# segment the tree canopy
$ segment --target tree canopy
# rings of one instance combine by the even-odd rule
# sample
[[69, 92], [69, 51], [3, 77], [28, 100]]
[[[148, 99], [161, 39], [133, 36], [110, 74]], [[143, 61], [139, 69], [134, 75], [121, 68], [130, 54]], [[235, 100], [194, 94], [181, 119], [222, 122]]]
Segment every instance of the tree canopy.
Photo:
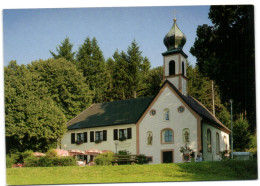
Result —
[[221, 96], [222, 102], [229, 102], [229, 99], [233, 99], [235, 118], [239, 118], [241, 114], [249, 120], [251, 131], [255, 130], [256, 126], [255, 79], [254, 29], [254, 10], [252, 5], [247, 6], [241, 5], [235, 6], [211, 6], [210, 8], [209, 17], [214, 25], [213, 26], [203, 25], [198, 27], [197, 32], [197, 37], [193, 46], [190, 51], [197, 59], [197, 65], [200, 72], [214, 81], [219, 88]]
[[69, 61], [74, 62], [74, 56], [76, 52], [72, 52], [72, 49], [73, 45], [69, 42], [69, 38], [67, 38], [69, 37], [65, 38], [63, 42], [61, 42], [61, 46], [60, 44], [57, 48], [56, 46], [56, 52], [57, 50], [58, 54], [53, 53], [55, 52], [50, 51], [50, 52], [54, 59], [63, 58], [64, 58]]
[[63, 113], [55, 104], [48, 94], [48, 89], [41, 80], [43, 78], [37, 73], [33, 73], [24, 65], [18, 66], [15, 61], [11, 61], [8, 66], [4, 68], [5, 88], [5, 106], [6, 132], [7, 152], [14, 150], [24, 151], [26, 149], [30, 149], [43, 151], [48, 149], [52, 145], [56, 145], [66, 130], [66, 119]]

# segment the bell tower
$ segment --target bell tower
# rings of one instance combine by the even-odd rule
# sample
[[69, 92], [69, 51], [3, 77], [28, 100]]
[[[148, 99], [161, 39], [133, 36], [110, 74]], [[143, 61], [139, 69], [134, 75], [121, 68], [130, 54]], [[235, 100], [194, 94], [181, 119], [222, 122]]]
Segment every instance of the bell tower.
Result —
[[174, 18], [174, 22], [172, 27], [169, 32], [165, 36], [163, 41], [167, 49], [167, 51], [163, 53], [162, 52], [163, 57], [164, 69], [163, 79], [166, 80], [166, 79], [172, 83], [182, 94], [186, 95], [187, 93], [187, 79], [186, 75], [187, 57], [188, 57], [182, 50], [183, 47], [186, 42], [186, 37], [178, 27], [176, 23], [176, 18]]

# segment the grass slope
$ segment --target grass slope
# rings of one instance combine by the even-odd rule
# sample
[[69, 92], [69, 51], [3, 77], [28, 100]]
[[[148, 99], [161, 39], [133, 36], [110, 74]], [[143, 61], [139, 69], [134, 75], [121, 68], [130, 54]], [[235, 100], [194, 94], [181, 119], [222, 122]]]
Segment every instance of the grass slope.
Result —
[[131, 182], [153, 182], [176, 181], [194, 181], [217, 180], [246, 180], [257, 179], [257, 161], [227, 161], [225, 162], [209, 162], [191, 163], [169, 164], [147, 165], [131, 165], [109, 166], [76, 167], [49, 167], [15, 168], [11, 168], [7, 169], [7, 184], [14, 185], [48, 184], [62, 184], [85, 183], [108, 183]]

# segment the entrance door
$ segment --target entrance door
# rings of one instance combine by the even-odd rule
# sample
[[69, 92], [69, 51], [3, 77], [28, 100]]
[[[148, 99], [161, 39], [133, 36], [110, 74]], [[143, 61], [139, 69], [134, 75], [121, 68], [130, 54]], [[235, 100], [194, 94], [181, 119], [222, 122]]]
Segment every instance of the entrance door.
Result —
[[163, 163], [173, 163], [173, 151], [166, 151], [162, 152], [163, 159]]

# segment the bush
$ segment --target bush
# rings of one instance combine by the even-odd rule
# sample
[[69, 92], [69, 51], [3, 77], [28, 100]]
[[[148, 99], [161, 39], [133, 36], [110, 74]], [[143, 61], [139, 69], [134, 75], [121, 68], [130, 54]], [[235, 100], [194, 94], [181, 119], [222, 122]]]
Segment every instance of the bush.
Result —
[[57, 151], [55, 149], [51, 149], [47, 151], [46, 154], [47, 157], [52, 158], [57, 157]]
[[141, 154], [137, 156], [138, 160], [138, 164], [147, 164], [148, 162], [148, 160], [146, 156], [142, 154]]
[[63, 166], [75, 166], [76, 164], [76, 160], [72, 157], [51, 157], [43, 156], [39, 158], [37, 158], [33, 156], [30, 156], [25, 159], [25, 166], [28, 167], [46, 167]]
[[94, 159], [96, 165], [112, 165], [112, 160], [113, 162], [115, 158], [113, 157], [114, 153], [110, 152], [106, 152], [106, 153], [101, 154], [97, 156], [96, 155], [95, 161]]
[[36, 157], [32, 156], [28, 156], [28, 157], [24, 159], [24, 166], [27, 167], [37, 167], [38, 165], [38, 159]]
[[53, 165], [54, 166], [75, 166], [76, 164], [76, 160], [72, 157], [56, 157], [52, 159]]
[[31, 150], [27, 150], [25, 151], [22, 153], [21, 153], [23, 160], [27, 158], [28, 157], [33, 155], [33, 151]]
[[19, 152], [15, 152], [15, 153], [7, 155], [6, 158], [6, 166], [7, 168], [11, 168], [13, 164], [15, 164], [19, 162], [20, 158], [20, 153]]

